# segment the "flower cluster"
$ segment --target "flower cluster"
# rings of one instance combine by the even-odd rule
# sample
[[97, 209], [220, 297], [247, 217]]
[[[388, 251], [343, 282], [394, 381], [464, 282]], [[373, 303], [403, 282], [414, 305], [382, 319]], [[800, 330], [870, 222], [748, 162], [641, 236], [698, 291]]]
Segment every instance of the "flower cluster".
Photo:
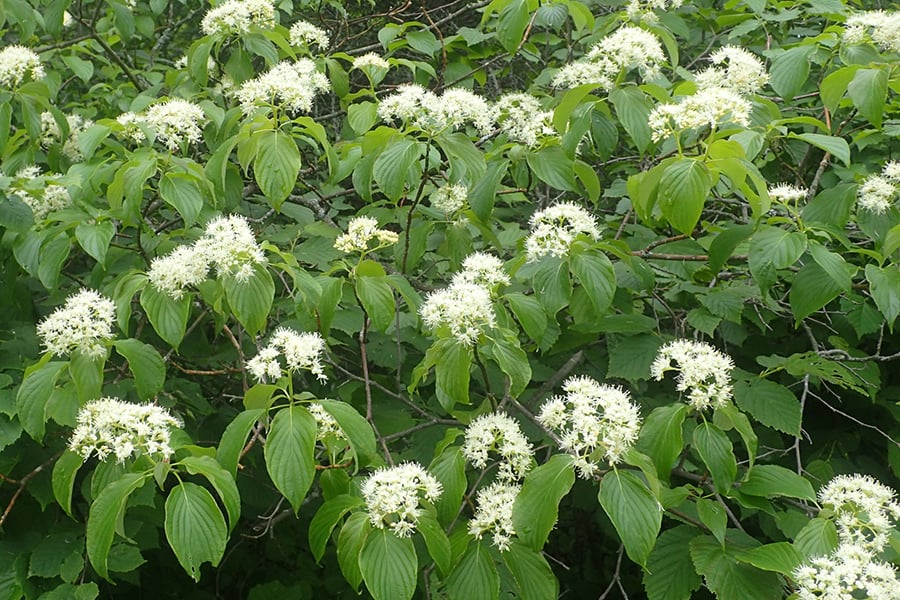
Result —
[[712, 407], [717, 408], [725, 405], [732, 396], [731, 372], [734, 367], [732, 359], [709, 344], [690, 340], [678, 339], [667, 343], [660, 348], [650, 370], [652, 376], [657, 380], [662, 380], [668, 370], [678, 370], [677, 387], [678, 392], [687, 392], [690, 405], [697, 410], [701, 410]]
[[396, 244], [399, 238], [397, 233], [384, 229], [379, 229], [377, 220], [371, 217], [361, 216], [352, 218], [348, 225], [347, 233], [341, 235], [335, 240], [334, 248], [346, 253], [352, 253], [356, 252], [363, 253], [370, 251], [369, 244], [374, 239], [378, 245], [376, 249]]
[[149, 281], [158, 290], [167, 294], [176, 299], [181, 298], [188, 287], [196, 286], [206, 279], [209, 269], [214, 267], [218, 275], [230, 276], [241, 282], [247, 281], [252, 274], [255, 265], [266, 263], [265, 255], [258, 245], [247, 221], [241, 216], [234, 215], [227, 217], [219, 217], [208, 224], [203, 236], [192, 245], [178, 247], [167, 255], [155, 258], [152, 262], [148, 274]]
[[77, 143], [77, 139], [79, 134], [93, 125], [93, 121], [84, 119], [80, 115], [74, 114], [66, 115], [68, 135], [64, 141], [62, 139], [62, 133], [59, 126], [51, 112], [46, 111], [41, 114], [41, 146], [47, 148], [62, 141], [63, 143], [62, 152], [71, 162], [79, 162], [85, 159]]
[[484, 533], [490, 531], [493, 544], [502, 552], [508, 550], [512, 536], [516, 534], [512, 518], [513, 509], [517, 496], [521, 489], [519, 485], [503, 481], [496, 481], [478, 491], [476, 498], [477, 507], [473, 518], [469, 521], [468, 528], [469, 533], [479, 539], [483, 537]]
[[64, 305], [58, 308], [37, 325], [37, 333], [46, 349], [54, 355], [61, 356], [76, 351], [92, 358], [102, 358], [106, 352], [106, 343], [114, 337], [112, 329], [115, 322], [115, 307], [112, 301], [93, 290], [83, 289], [67, 298]]
[[447, 288], [431, 292], [420, 308], [420, 314], [426, 327], [433, 331], [446, 328], [459, 342], [470, 346], [475, 344], [483, 331], [495, 326], [496, 318], [489, 290], [479, 284], [460, 281], [453, 283]]
[[329, 35], [326, 31], [306, 21], [300, 20], [293, 24], [290, 29], [289, 35], [290, 43], [295, 46], [308, 46], [315, 43], [321, 50], [327, 49], [330, 43]]
[[860, 208], [878, 214], [882, 214], [893, 206], [900, 187], [900, 162], [892, 161], [885, 164], [880, 174], [867, 177], [859, 187], [857, 198]]
[[[247, 362], [246, 368], [258, 381], [276, 380], [288, 373], [296, 372], [301, 369], [307, 370], [316, 375], [319, 380], [326, 380], [322, 360], [322, 355], [325, 349], [325, 341], [318, 332], [310, 333], [299, 333], [291, 329], [282, 327], [277, 329], [267, 345], [254, 358]], [[282, 369], [281, 358], [283, 358], [286, 368]]]
[[630, 0], [626, 9], [626, 13], [629, 19], [642, 21], [651, 23], [656, 22], [658, 18], [654, 11], [674, 10], [678, 8], [683, 4], [683, 0]]
[[386, 70], [390, 68], [390, 64], [383, 58], [377, 54], [371, 52], [360, 55], [352, 60], [352, 69], [364, 70], [368, 68], [382, 69]]
[[869, 476], [855, 474], [836, 476], [818, 492], [819, 501], [828, 515], [834, 517], [841, 542], [879, 551], [885, 547], [894, 522], [900, 518], [900, 506], [895, 499], [894, 490]]
[[677, 104], [664, 104], [657, 107], [650, 113], [648, 120], [654, 141], [659, 141], [676, 132], [689, 129], [698, 129], [705, 126], [713, 128], [722, 122], [732, 122], [745, 127], [749, 126], [749, 117], [752, 107], [749, 101], [733, 90], [719, 87], [705, 88], [692, 95], [684, 98]]
[[394, 535], [402, 538], [411, 536], [417, 525], [421, 513], [420, 502], [422, 498], [431, 502], [437, 501], [442, 493], [442, 484], [418, 464], [410, 461], [396, 466], [379, 468], [363, 482], [361, 489], [372, 526], [383, 530], [386, 524]]
[[308, 112], [317, 94], [330, 90], [330, 82], [324, 74], [318, 71], [315, 62], [306, 58], [302, 58], [294, 62], [282, 61], [257, 78], [245, 82], [235, 94], [245, 114], [251, 114], [257, 107], [277, 104], [293, 112]]
[[114, 398], [103, 398], [86, 403], [79, 411], [74, 432], [69, 442], [69, 449], [87, 459], [94, 453], [101, 462], [114, 455], [118, 463], [122, 463], [131, 456], [148, 455], [159, 455], [167, 459], [173, 452], [170, 443], [170, 427], [181, 427], [181, 422], [162, 407], [151, 404], [141, 405], [124, 402]]
[[808, 189], [798, 187], [787, 183], [781, 183], [768, 188], [768, 194], [772, 200], [785, 204], [797, 202], [807, 197]]
[[30, 165], [20, 169], [15, 176], [15, 180], [10, 186], [8, 194], [22, 201], [31, 208], [34, 220], [39, 222], [45, 219], [49, 213], [64, 209], [72, 204], [70, 194], [65, 186], [52, 183], [46, 183], [46, 178], [59, 176], [53, 173], [41, 176], [39, 167]]
[[208, 11], [203, 18], [201, 24], [201, 30], [204, 35], [221, 35], [248, 34], [252, 25], [264, 29], [271, 29], [275, 24], [275, 8], [272, 0], [228, 0], [219, 6]]
[[533, 451], [531, 445], [522, 433], [517, 422], [508, 415], [501, 413], [490, 413], [478, 417], [470, 423], [466, 430], [462, 451], [463, 456], [476, 468], [483, 469], [487, 467], [489, 455], [492, 451], [499, 455], [497, 479], [507, 482], [523, 479], [531, 467]]
[[489, 290], [494, 290], [497, 286], [510, 284], [510, 277], [504, 269], [502, 261], [493, 255], [485, 252], [476, 252], [466, 257], [462, 264], [462, 270], [455, 274], [452, 280], [452, 284], [460, 284], [465, 283], [479, 285]]
[[765, 67], [756, 56], [740, 47], [732, 46], [725, 46], [713, 53], [710, 59], [714, 66], [708, 68], [696, 75], [696, 83], [700, 89], [721, 88], [729, 89], [739, 94], [744, 95], [756, 93], [768, 82], [768, 76]]
[[430, 196], [430, 202], [433, 207], [449, 215], [456, 212], [465, 206], [468, 194], [468, 189], [466, 185], [462, 184], [447, 184], [435, 190]]
[[117, 123], [122, 126], [122, 130], [118, 134], [123, 138], [130, 141], [135, 144], [142, 144], [146, 139], [146, 135], [144, 129], [146, 122], [143, 115], [129, 111], [121, 114], [116, 118]]
[[610, 463], [618, 463], [637, 440], [640, 427], [640, 417], [638, 407], [632, 403], [629, 394], [620, 388], [599, 383], [588, 377], [572, 377], [563, 384], [564, 396], [555, 396], [543, 405], [537, 419], [543, 425], [558, 432], [560, 437], [560, 447], [574, 457], [574, 465], [582, 477], [590, 479], [598, 467], [596, 451], [602, 451], [602, 457]]
[[578, 236], [586, 236], [594, 240], [599, 239], [600, 234], [595, 218], [583, 208], [570, 202], [563, 202], [552, 205], [546, 209], [533, 214], [530, 221], [531, 231], [525, 243], [526, 254], [529, 261], [536, 261], [547, 255], [562, 257], [568, 255], [572, 245]]
[[28, 80], [37, 80], [43, 78], [45, 74], [44, 69], [37, 54], [31, 50], [20, 45], [9, 45], [0, 50], [0, 86], [7, 88], [16, 88]]
[[571, 88], [586, 84], [597, 85], [604, 89], [612, 88], [621, 74], [637, 69], [643, 79], [648, 80], [658, 77], [660, 64], [664, 62], [665, 58], [659, 39], [651, 33], [635, 26], [624, 26], [608, 36], [592, 47], [584, 59], [568, 64], [558, 71], [553, 81], [554, 86]]
[[844, 43], [857, 44], [862, 43], [870, 39], [884, 51], [900, 52], [900, 11], [887, 12], [880, 10], [858, 13], [850, 16], [845, 23], [846, 27], [843, 37]]
[[348, 439], [345, 433], [336, 420], [320, 403], [312, 402], [306, 408], [315, 420], [317, 425], [317, 441], [324, 441], [330, 439], [337, 441], [345, 441]]
[[553, 114], [549, 111], [543, 111], [538, 99], [533, 96], [523, 93], [511, 93], [501, 96], [494, 106], [495, 117], [500, 130], [506, 134], [510, 140], [524, 144], [530, 147], [537, 147], [544, 138], [557, 135], [551, 124]]
[[406, 84], [399, 87], [395, 93], [382, 100], [378, 108], [378, 116], [388, 122], [399, 120], [410, 126], [432, 134], [461, 127], [467, 123], [472, 123], [482, 135], [490, 134], [494, 125], [494, 111], [489, 102], [482, 97], [465, 89], [449, 89], [439, 96], [416, 84]]
[[842, 544], [829, 556], [816, 557], [795, 569], [791, 576], [798, 588], [797, 593], [798, 600], [851, 600], [855, 598], [868, 598], [882, 600], [900, 600], [900, 583], [892, 566], [876, 559], [864, 548], [850, 544]]
[[161, 142], [171, 151], [177, 150], [183, 143], [192, 144], [199, 142], [202, 136], [201, 124], [205, 123], [207, 119], [200, 105], [181, 99], [175, 98], [151, 106], [144, 117], [145, 122], [154, 129], [157, 139]]

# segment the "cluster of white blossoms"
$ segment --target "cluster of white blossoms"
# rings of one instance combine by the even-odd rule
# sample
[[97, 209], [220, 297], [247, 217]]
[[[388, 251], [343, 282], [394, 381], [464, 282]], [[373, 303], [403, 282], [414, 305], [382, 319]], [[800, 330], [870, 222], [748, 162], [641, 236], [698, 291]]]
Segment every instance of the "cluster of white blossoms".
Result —
[[80, 455], [86, 460], [94, 453], [101, 462], [114, 455], [118, 463], [122, 463], [129, 457], [143, 455], [153, 456], [158, 455], [166, 459], [173, 453], [170, 443], [170, 427], [181, 427], [181, 422], [162, 407], [151, 404], [134, 404], [121, 401], [115, 398], [103, 398], [86, 403], [78, 413], [75, 428], [68, 446], [70, 450]]
[[553, 112], [542, 110], [540, 102], [537, 98], [525, 93], [510, 93], [501, 96], [494, 106], [495, 118], [500, 130], [506, 134], [510, 140], [524, 144], [530, 147], [537, 147], [543, 138], [556, 136], [556, 130], [551, 126]]
[[368, 68], [382, 69], [386, 70], [390, 68], [389, 62], [374, 52], [370, 52], [361, 55], [354, 58], [351, 65], [352, 69], [364, 70]]
[[436, 189], [430, 196], [430, 203], [435, 209], [440, 210], [449, 215], [453, 214], [465, 206], [468, 195], [468, 189], [466, 185], [462, 184], [447, 184]]
[[111, 300], [93, 290], [83, 289], [67, 298], [63, 306], [58, 308], [37, 325], [37, 333], [47, 351], [59, 357], [77, 351], [92, 358], [100, 358], [106, 354], [106, 343], [114, 337], [112, 329], [115, 323], [115, 306]]
[[364, 481], [361, 487], [361, 491], [366, 504], [372, 526], [382, 530], [387, 526], [397, 537], [409, 537], [414, 532], [421, 514], [420, 502], [423, 498], [431, 503], [437, 501], [442, 493], [442, 484], [417, 463], [407, 462], [396, 466], [379, 468]]
[[710, 58], [710, 62], [714, 65], [702, 71], [696, 75], [696, 82], [699, 89], [720, 88], [729, 89], [739, 94], [744, 95], [756, 93], [767, 83], [769, 78], [764, 65], [758, 57], [742, 48], [734, 46], [726, 46], [717, 50]]
[[893, 206], [900, 187], [900, 162], [892, 161], [885, 164], [880, 174], [868, 176], [860, 186], [857, 195], [857, 200], [860, 207], [868, 211], [878, 214], [882, 214]]
[[889, 12], [880, 10], [858, 13], [850, 16], [845, 23], [846, 28], [842, 38], [845, 43], [858, 44], [871, 40], [885, 51], [900, 52], [900, 11]]
[[536, 261], [547, 255], [562, 257], [568, 255], [574, 241], [580, 236], [585, 236], [595, 240], [600, 239], [600, 232], [594, 217], [583, 208], [571, 202], [564, 202], [555, 204], [541, 211], [534, 213], [530, 219], [531, 231], [525, 243], [525, 248], [528, 261]]
[[312, 44], [317, 45], [320, 50], [324, 50], [328, 48], [330, 41], [328, 33], [324, 30], [306, 21], [301, 20], [294, 23], [291, 27], [289, 33], [290, 43], [295, 46], [303, 46], [307, 47]]
[[785, 204], [793, 202], [797, 202], [805, 198], [808, 194], [808, 190], [791, 184], [781, 183], [768, 188], [768, 195], [773, 200]]
[[627, 25], [617, 30], [594, 45], [584, 58], [565, 66], [558, 71], [553, 80], [553, 86], [572, 88], [586, 84], [597, 85], [604, 89], [612, 89], [621, 74], [637, 69], [643, 79], [650, 80], [659, 76], [661, 63], [666, 60], [659, 39], [651, 33], [638, 27]]
[[248, 222], [241, 216], [234, 215], [215, 219], [208, 224], [202, 237], [193, 244], [178, 247], [167, 255], [155, 258], [152, 262], [148, 274], [149, 281], [158, 290], [176, 299], [181, 298], [188, 287], [196, 286], [206, 279], [210, 268], [214, 267], [217, 274], [230, 276], [241, 282], [247, 281], [253, 272], [255, 265], [264, 264], [266, 260], [263, 252], [257, 243]]
[[444, 289], [431, 292], [420, 307], [420, 315], [426, 327], [434, 332], [446, 328], [459, 342], [470, 346], [475, 344], [483, 331], [494, 327], [496, 323], [496, 316], [493, 306], [490, 291], [482, 285], [466, 282], [457, 282]]
[[487, 468], [489, 456], [492, 452], [499, 455], [497, 479], [507, 482], [523, 479], [532, 466], [533, 448], [522, 432], [517, 421], [504, 413], [490, 413], [481, 415], [472, 421], [466, 429], [462, 452], [463, 456], [475, 467], [481, 469]]
[[147, 126], [146, 122], [142, 114], [130, 111], [121, 114], [116, 119], [117, 123], [122, 126], [122, 130], [118, 134], [123, 138], [130, 141], [135, 144], [142, 144], [146, 139], [146, 134], [143, 127]]
[[626, 8], [626, 13], [630, 20], [639, 20], [652, 23], [658, 21], [658, 18], [654, 11], [659, 10], [659, 11], [674, 10], [682, 6], [684, 0], [630, 0]]
[[398, 120], [410, 126], [432, 134], [461, 127], [468, 123], [472, 123], [482, 135], [486, 135], [492, 131], [494, 124], [494, 110], [488, 101], [475, 93], [462, 89], [449, 89], [439, 96], [416, 84], [405, 84], [398, 87], [395, 93], [383, 99], [378, 106], [378, 116], [389, 123]]
[[839, 542], [838, 548], [828, 556], [816, 557], [794, 570], [792, 577], [798, 588], [798, 599], [803, 600], [827, 599], [844, 600], [862, 597], [877, 599], [900, 599], [900, 584], [893, 566], [877, 559], [877, 554], [886, 547], [895, 522], [900, 516], [900, 505], [895, 501], [895, 491], [866, 475], [838, 475], [819, 491], [819, 501], [823, 508], [821, 515], [836, 520]]
[[511, 538], [516, 534], [512, 517], [513, 510], [516, 499], [521, 489], [520, 485], [502, 481], [496, 481], [479, 490], [476, 499], [477, 506], [473, 518], [469, 521], [468, 528], [469, 533], [480, 540], [487, 531], [491, 532], [492, 543], [502, 552], [508, 550]]
[[[559, 434], [561, 449], [573, 456], [575, 467], [583, 478], [591, 478], [598, 468], [598, 460], [600, 456], [611, 464], [618, 464], [637, 440], [640, 428], [640, 417], [638, 407], [631, 402], [630, 395], [621, 388], [598, 383], [590, 377], [572, 377], [565, 382], [562, 388], [566, 396], [556, 396], [544, 403], [537, 418], [541, 424]], [[603, 451], [598, 457], [597, 451]]]
[[37, 80], [44, 77], [45, 71], [37, 54], [31, 50], [20, 45], [9, 45], [0, 50], [0, 86], [14, 89], [29, 80]]
[[275, 24], [275, 8], [272, 0], [228, 0], [219, 6], [208, 11], [203, 18], [201, 24], [201, 30], [204, 35], [221, 35], [248, 34], [252, 25], [262, 29], [271, 29]]
[[317, 441], [325, 441], [329, 439], [336, 441], [345, 441], [348, 439], [345, 433], [336, 420], [320, 403], [312, 402], [306, 408], [315, 420], [317, 425]]
[[[284, 375], [303, 369], [309, 371], [322, 381], [327, 380], [322, 362], [322, 356], [326, 346], [325, 341], [318, 332], [310, 332], [299, 333], [291, 329], [282, 327], [276, 330], [269, 342], [255, 357], [247, 362], [246, 368], [255, 378], [261, 382], [277, 380]], [[283, 369], [281, 359], [283, 359], [285, 366]]]
[[93, 121], [84, 118], [77, 114], [71, 114], [65, 116], [69, 132], [65, 140], [62, 140], [62, 132], [52, 113], [45, 111], [41, 113], [41, 144], [44, 149], [63, 141], [62, 152], [71, 162], [81, 162], [84, 157], [77, 143], [77, 139], [79, 134], [93, 125]]
[[[378, 223], [375, 218], [364, 216], [353, 217], [348, 224], [347, 232], [337, 237], [333, 247], [345, 253], [366, 253], [372, 250], [396, 244], [399, 238], [397, 233], [389, 230], [378, 228]], [[377, 248], [369, 248], [370, 243], [374, 240]]]
[[697, 410], [722, 407], [732, 398], [731, 370], [735, 367], [732, 358], [706, 343], [683, 339], [669, 341], [661, 347], [650, 369], [651, 374], [657, 381], [662, 380], [666, 372], [673, 370], [678, 372], [676, 389], [680, 392], [687, 392], [688, 403]]
[[201, 124], [205, 123], [207, 119], [201, 107], [184, 99], [174, 98], [161, 103], [156, 103], [148, 109], [144, 118], [147, 124], [154, 129], [157, 139], [161, 142], [171, 151], [177, 150], [183, 143], [194, 144], [200, 141], [202, 136]]
[[60, 174], [51, 173], [41, 176], [40, 168], [34, 165], [30, 165], [20, 169], [15, 176], [15, 180], [10, 186], [7, 193], [25, 203], [31, 208], [34, 220], [39, 222], [45, 219], [49, 213], [69, 207], [72, 203], [71, 197], [66, 186], [52, 183], [46, 183], [46, 179], [56, 177]]
[[293, 112], [308, 112], [317, 94], [330, 90], [330, 83], [326, 75], [317, 70], [316, 64], [310, 59], [302, 58], [295, 61], [282, 61], [257, 78], [245, 82], [236, 92], [236, 96], [240, 103], [245, 114], [251, 114], [258, 106], [279, 105]]
[[502, 285], [509, 285], [511, 281], [503, 266], [503, 262], [497, 256], [484, 252], [475, 252], [464, 259], [461, 270], [454, 275], [451, 285], [456, 284], [474, 284], [479, 285], [491, 291]]

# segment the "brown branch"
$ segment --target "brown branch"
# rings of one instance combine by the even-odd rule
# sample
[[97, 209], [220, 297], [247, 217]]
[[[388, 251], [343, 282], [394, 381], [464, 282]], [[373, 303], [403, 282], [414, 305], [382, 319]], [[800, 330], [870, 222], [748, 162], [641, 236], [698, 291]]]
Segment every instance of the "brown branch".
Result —
[[4, 511], [0, 517], [0, 528], [4, 525], [18, 499], [24, 491], [29, 482], [39, 474], [49, 465], [56, 460], [62, 455], [63, 451], [59, 451], [43, 463], [36, 467], [31, 471], [19, 480], [15, 480], [4, 475], [0, 475], [5, 482], [19, 485], [7, 505]]

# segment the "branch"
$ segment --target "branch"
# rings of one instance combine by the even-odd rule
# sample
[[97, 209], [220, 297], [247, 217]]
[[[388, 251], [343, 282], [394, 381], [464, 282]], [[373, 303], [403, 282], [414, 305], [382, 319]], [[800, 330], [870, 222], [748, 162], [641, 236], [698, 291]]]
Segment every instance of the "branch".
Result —
[[36, 467], [31, 471], [19, 480], [15, 480], [1, 474], [2, 480], [12, 484], [17, 484], [18, 486], [12, 497], [8, 503], [4, 511], [0, 517], [0, 528], [4, 525], [15, 504], [20, 496], [23, 492], [30, 481], [39, 474], [49, 465], [61, 456], [63, 452], [59, 451], [43, 463]]

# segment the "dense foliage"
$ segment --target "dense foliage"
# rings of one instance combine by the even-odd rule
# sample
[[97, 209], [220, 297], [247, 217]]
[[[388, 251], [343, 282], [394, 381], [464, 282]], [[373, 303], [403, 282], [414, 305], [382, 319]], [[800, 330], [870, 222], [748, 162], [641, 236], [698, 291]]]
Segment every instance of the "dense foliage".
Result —
[[231, 0], [212, 6], [169, 0], [6, 0], [0, 4], [0, 523], [0, 598], [192, 597], [557, 598], [820, 598], [900, 598], [893, 562], [900, 551], [894, 483], [900, 471], [895, 322], [900, 310], [900, 163], [893, 161], [900, 129], [900, 12], [871, 1], [500, 0], [386, 3], [362, 0]]

